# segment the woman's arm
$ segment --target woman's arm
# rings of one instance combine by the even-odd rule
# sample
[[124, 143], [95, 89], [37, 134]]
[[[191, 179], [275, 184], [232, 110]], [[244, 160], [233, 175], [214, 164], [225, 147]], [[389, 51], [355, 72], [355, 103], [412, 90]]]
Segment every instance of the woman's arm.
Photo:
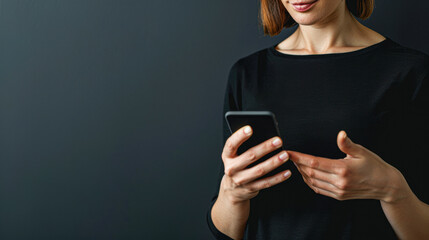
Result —
[[[222, 154], [222, 158], [224, 165], [225, 173], [222, 178], [219, 189], [219, 194], [212, 208], [211, 213], [212, 221], [216, 228], [225, 235], [235, 239], [242, 239], [244, 235], [245, 230], [250, 211], [250, 200], [259, 194], [260, 190], [268, 188], [283, 182], [291, 176], [290, 170], [284, 170], [271, 176], [263, 177], [266, 174], [277, 168], [286, 162], [289, 158], [284, 150], [254, 166], [248, 168], [248, 166], [269, 153], [281, 147], [282, 143], [281, 138], [276, 136], [265, 141], [245, 151], [245, 152], [237, 156], [237, 151], [240, 145], [252, 135], [251, 127], [244, 126], [229, 137], [226, 142]], [[244, 131], [249, 129], [250, 132]]]
[[[395, 133], [396, 137], [400, 139], [406, 139], [406, 141], [400, 143], [403, 154], [405, 159], [412, 157], [417, 164], [418, 173], [414, 171], [407, 174], [396, 169], [392, 173], [390, 179], [397, 188], [389, 193], [388, 197], [394, 201], [381, 201], [382, 208], [391, 225], [400, 239], [429, 239], [429, 200], [429, 196], [425, 191], [425, 187], [429, 190], [425, 165], [428, 160], [426, 156], [427, 146], [428, 142], [427, 137], [429, 133], [429, 126], [428, 128], [429, 117], [429, 56], [425, 54], [424, 59], [415, 69], [419, 72], [419, 78], [415, 83], [415, 90], [412, 95], [412, 99], [406, 107], [402, 116], [407, 116], [407, 118], [397, 118], [405, 121], [398, 121]], [[415, 180], [407, 182], [404, 176], [417, 175]], [[409, 186], [409, 184], [416, 187], [413, 192]], [[418, 197], [427, 202], [422, 202]], [[405, 197], [401, 197], [403, 192]], [[422, 194], [416, 196], [415, 193]]]
[[234, 202], [229, 199], [227, 199], [223, 193], [224, 180], [222, 179], [220, 190], [218, 197], [212, 208], [211, 213], [212, 220], [215, 227], [223, 233], [230, 237], [234, 239], [242, 239], [245, 231], [246, 223], [248, 219], [250, 211], [250, 200], [238, 202]]
[[391, 180], [397, 188], [393, 188], [390, 193], [385, 198], [389, 200], [380, 201], [383, 210], [389, 222], [400, 239], [429, 239], [429, 205], [419, 200], [410, 188], [402, 174], [394, 168], [395, 171], [391, 175]]
[[291, 160], [295, 163], [303, 178], [307, 185], [317, 193], [332, 197], [339, 200], [358, 199], [376, 199], [380, 201], [385, 214], [398, 237], [402, 239], [429, 239], [429, 206], [418, 199], [409, 186], [402, 173], [396, 168], [388, 164], [376, 154], [359, 144], [354, 143], [346, 135], [344, 131], [342, 134], [338, 134], [337, 143], [341, 151], [348, 155], [342, 159], [330, 159], [311, 155], [289, 150], [287, 150]]

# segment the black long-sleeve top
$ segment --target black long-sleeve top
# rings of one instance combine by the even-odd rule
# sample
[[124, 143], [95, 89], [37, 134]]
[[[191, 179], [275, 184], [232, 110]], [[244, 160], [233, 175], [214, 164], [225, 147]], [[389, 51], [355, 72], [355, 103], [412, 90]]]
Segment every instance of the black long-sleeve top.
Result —
[[[223, 113], [230, 110], [241, 111], [271, 111], [276, 115], [285, 150], [292, 150], [328, 158], [342, 158], [346, 155], [337, 147], [336, 139], [339, 131], [344, 129], [353, 141], [369, 149], [402, 173], [413, 191], [422, 202], [429, 203], [429, 180], [427, 174], [429, 137], [429, 55], [418, 50], [405, 47], [387, 37], [382, 42], [352, 52], [309, 55], [294, 55], [282, 53], [275, 49], [276, 44], [252, 53], [237, 60], [230, 69], [225, 93]], [[305, 184], [300, 174], [293, 164], [289, 164], [292, 174], [291, 178], [270, 188], [261, 190], [257, 196], [251, 199], [250, 213], [245, 232], [245, 239], [398, 239], [382, 210], [379, 200], [369, 199], [361, 199], [340, 201], [323, 195], [317, 194]], [[207, 211], [207, 223], [215, 239], [231, 239], [216, 228], [211, 220], [211, 209], [217, 197], [220, 182], [224, 172], [223, 163], [220, 156], [218, 160], [220, 165], [217, 185]], [[223, 115], [223, 144], [231, 135]]]

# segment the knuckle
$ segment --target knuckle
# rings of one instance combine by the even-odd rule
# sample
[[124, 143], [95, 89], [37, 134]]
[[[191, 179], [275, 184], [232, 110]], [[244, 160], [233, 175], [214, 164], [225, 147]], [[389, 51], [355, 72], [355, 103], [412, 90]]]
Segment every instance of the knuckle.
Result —
[[339, 176], [344, 177], [348, 175], [349, 173], [349, 168], [348, 170], [347, 166], [344, 166], [340, 167], [337, 171]]
[[334, 185], [339, 189], [343, 189], [343, 184], [342, 180], [337, 180]]
[[263, 188], [267, 188], [271, 187], [271, 183], [268, 181], [264, 181], [262, 185]]
[[234, 147], [234, 146], [231, 140], [228, 140], [225, 144], [225, 148], [230, 151], [232, 151]]
[[242, 186], [243, 182], [243, 180], [239, 179], [238, 180], [233, 178], [232, 177], [232, 181], [235, 186]]
[[315, 171], [310, 169], [309, 171], [308, 169], [308, 176], [311, 178], [315, 177]]
[[338, 182], [338, 188], [342, 191], [346, 189], [347, 189], [348, 185], [348, 182], [346, 180], [342, 180]]
[[252, 151], [251, 150], [248, 154], [248, 160], [252, 161], [252, 162], [256, 160], [256, 154]]
[[256, 166], [255, 172], [256, 170], [256, 175], [261, 176], [265, 174], [265, 170], [262, 166], [258, 165], [260, 166]]
[[273, 156], [267, 161], [267, 165], [268, 163], [270, 167], [274, 167], [278, 165], [280, 165], [278, 164], [282, 161], [277, 157], [279, 156]]
[[225, 152], [223, 151], [221, 155], [222, 160], [225, 164], [227, 162], [229, 158], [227, 157]]
[[226, 174], [224, 175], [231, 176], [233, 171], [232, 167], [225, 167], [224, 173]]
[[310, 167], [314, 168], [318, 166], [318, 160], [316, 159], [311, 159], [310, 162]]
[[250, 194], [256, 191], [258, 189], [253, 188], [255, 187], [249, 186], [244, 188], [243, 188], [245, 193], [248, 194]]

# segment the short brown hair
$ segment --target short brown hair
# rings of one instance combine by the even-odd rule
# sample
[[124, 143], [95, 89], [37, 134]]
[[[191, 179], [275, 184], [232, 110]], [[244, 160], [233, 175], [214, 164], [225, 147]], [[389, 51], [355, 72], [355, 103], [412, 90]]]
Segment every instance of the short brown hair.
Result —
[[[289, 14], [280, 0], [260, 0], [260, 13], [259, 18], [261, 23], [263, 27], [264, 35], [274, 36], [279, 34], [283, 28], [288, 28], [293, 26], [297, 24]], [[346, 0], [347, 7], [352, 14], [357, 17], [363, 20], [367, 19], [372, 14], [374, 7], [374, 0]]]

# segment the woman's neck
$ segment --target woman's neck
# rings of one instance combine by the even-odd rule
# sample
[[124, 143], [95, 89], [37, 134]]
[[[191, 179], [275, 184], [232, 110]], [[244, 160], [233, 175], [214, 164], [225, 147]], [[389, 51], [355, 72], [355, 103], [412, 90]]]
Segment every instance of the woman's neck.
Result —
[[281, 43], [279, 45], [279, 50], [293, 52], [296, 54], [319, 54], [339, 52], [351, 51], [371, 45], [384, 40], [384, 37], [376, 32], [366, 27], [356, 20], [347, 9], [345, 5], [335, 11], [324, 20], [311, 25], [299, 25], [294, 33]]

